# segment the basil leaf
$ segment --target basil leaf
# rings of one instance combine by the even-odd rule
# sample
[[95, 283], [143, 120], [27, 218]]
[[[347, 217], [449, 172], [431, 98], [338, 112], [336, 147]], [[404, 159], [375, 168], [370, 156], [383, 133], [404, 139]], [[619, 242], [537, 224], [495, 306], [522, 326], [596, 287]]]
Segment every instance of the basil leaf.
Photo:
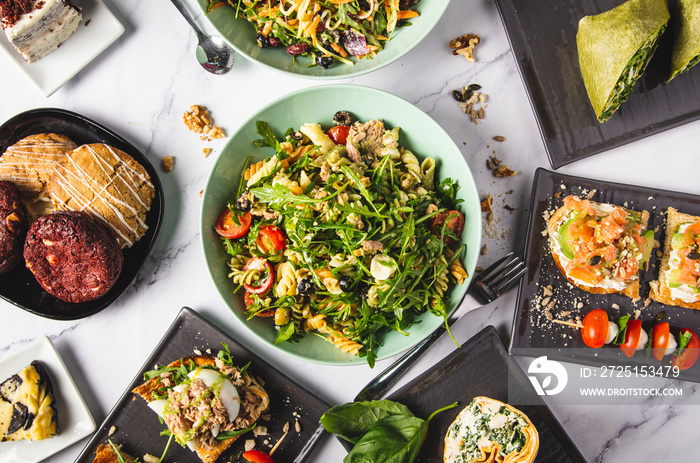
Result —
[[414, 416], [392, 415], [378, 420], [371, 428], [356, 444], [344, 459], [343, 463], [366, 462], [380, 463], [390, 461], [394, 463], [404, 462], [409, 463], [416, 459], [427, 434], [427, 422]]
[[344, 459], [344, 463], [364, 462], [381, 463], [385, 462], [398, 463], [411, 463], [415, 461], [427, 436], [429, 423], [435, 415], [447, 409], [457, 407], [457, 402], [436, 411], [426, 420], [421, 419], [414, 416], [398, 415], [387, 416], [377, 421], [362, 437]]
[[333, 407], [323, 414], [320, 420], [321, 423], [328, 432], [335, 434], [352, 443], [357, 443], [364, 434], [379, 420], [388, 416], [414, 416], [405, 405], [388, 400], [376, 400], [374, 401], [369, 401], [350, 403]]
[[619, 345], [623, 344], [625, 340], [625, 337], [627, 325], [628, 322], [631, 317], [628, 315], [624, 315], [626, 316], [621, 317], [617, 322], [619, 329], [619, 333], [612, 342], [612, 344]]
[[690, 331], [687, 331], [679, 333], [678, 338], [678, 347], [677, 351], [672, 355], [679, 356], [685, 349], [688, 345], [692, 337], [692, 333]]

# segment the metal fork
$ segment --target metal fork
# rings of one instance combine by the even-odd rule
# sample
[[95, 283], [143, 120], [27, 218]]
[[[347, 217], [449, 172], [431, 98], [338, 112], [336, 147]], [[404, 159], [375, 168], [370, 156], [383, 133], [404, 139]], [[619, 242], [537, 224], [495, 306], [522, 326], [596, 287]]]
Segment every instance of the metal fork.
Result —
[[[519, 280], [527, 269], [521, 259], [510, 252], [477, 275], [472, 282], [468, 289], [468, 294], [475, 297], [477, 304], [463, 304], [448, 317], [447, 325], [451, 326], [460, 318], [467, 313], [491, 302], [497, 298]], [[423, 340], [403, 355], [373, 379], [356, 395], [354, 402], [379, 399], [388, 390], [429, 347], [447, 331], [446, 325], [442, 324]], [[314, 433], [295, 459], [293, 463], [302, 463], [309, 455], [317, 442], [325, 433], [325, 428], [320, 424]]]

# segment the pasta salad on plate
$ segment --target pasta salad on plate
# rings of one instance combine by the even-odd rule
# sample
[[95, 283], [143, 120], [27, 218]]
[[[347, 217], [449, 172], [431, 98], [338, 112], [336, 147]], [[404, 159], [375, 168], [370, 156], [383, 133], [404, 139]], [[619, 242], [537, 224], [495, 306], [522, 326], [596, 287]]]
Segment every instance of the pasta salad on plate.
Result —
[[393, 331], [404, 333], [426, 311], [446, 320], [448, 310], [445, 301], [451, 285], [464, 283], [469, 277], [462, 262], [466, 246], [458, 244], [465, 227], [465, 216], [460, 212], [459, 185], [450, 178], [439, 179], [436, 173], [436, 160], [430, 157], [422, 158], [400, 144], [400, 127], [389, 128], [379, 119], [356, 121], [349, 112], [338, 111], [327, 130], [317, 122], [307, 122], [297, 129], [288, 129], [280, 141], [266, 122], [258, 121], [256, 125], [261, 138], [254, 143], [258, 146], [274, 149], [274, 154], [258, 162], [245, 164], [238, 187], [213, 225], [227, 254], [227, 273], [244, 299], [248, 319], [268, 319], [270, 330], [277, 330], [275, 343], [294, 342], [307, 335], [318, 335], [343, 351], [362, 357], [373, 367], [384, 332]]

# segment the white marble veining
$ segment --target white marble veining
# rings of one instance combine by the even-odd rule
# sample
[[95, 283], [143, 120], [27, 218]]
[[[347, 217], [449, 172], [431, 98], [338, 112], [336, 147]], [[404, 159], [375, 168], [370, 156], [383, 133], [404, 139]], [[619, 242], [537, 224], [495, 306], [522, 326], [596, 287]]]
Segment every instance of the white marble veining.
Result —
[[[183, 305], [190, 306], [212, 320], [272, 364], [329, 403], [345, 403], [390, 361], [379, 362], [374, 372], [365, 367], [331, 367], [305, 363], [260, 343], [230, 315], [208, 276], [199, 241], [200, 192], [226, 139], [206, 143], [185, 129], [180, 116], [192, 104], [205, 105], [228, 134], [233, 132], [261, 106], [293, 90], [319, 84], [313, 81], [284, 76], [237, 56], [234, 70], [225, 77], [204, 73], [195, 60], [195, 36], [168, 1], [104, 0], [126, 27], [123, 37], [51, 97], [45, 98], [2, 56], [0, 122], [30, 108], [57, 107], [72, 110], [100, 122], [131, 141], [157, 166], [165, 155], [175, 156], [175, 170], [161, 175], [167, 206], [161, 233], [152, 252], [132, 286], [109, 309], [81, 321], [54, 321], [35, 316], [0, 301], [0, 357], [46, 334], [57, 347], [97, 422], [103, 420]], [[413, 103], [440, 123], [456, 142], [471, 167], [481, 194], [491, 193], [497, 198], [495, 210], [500, 229], [487, 231], [483, 239], [489, 250], [479, 263], [485, 266], [506, 251], [519, 248], [524, 238], [524, 223], [535, 168], [549, 166], [538, 129], [493, 0], [453, 0], [439, 24], [421, 44], [399, 61], [368, 75], [342, 81], [384, 89]], [[551, 404], [553, 411], [588, 461], [594, 462], [687, 461], [697, 437], [697, 410], [688, 396], [673, 406], [642, 405], [615, 407]], [[697, 171], [683, 167], [696, 165], [700, 120], [562, 168], [561, 172], [700, 194]], [[516, 294], [512, 291], [494, 303], [469, 314], [455, 326], [456, 338], [463, 342], [487, 324], [495, 325], [504, 340], [509, 337]], [[486, 119], [478, 126], [469, 122], [449, 93], [454, 89], [477, 81], [489, 96]], [[446, 44], [454, 37], [470, 32], [482, 36], [474, 64], [450, 54]], [[345, 453], [336, 439], [325, 439], [310, 462], [340, 462]], [[484, 163], [492, 150], [519, 173], [510, 179], [494, 179]], [[415, 375], [455, 348], [449, 339], [443, 339], [408, 374]], [[51, 462], [71, 463], [87, 441], [83, 441], [50, 458]], [[490, 138], [503, 134], [507, 140], [499, 145]], [[202, 149], [211, 146], [213, 154], [205, 158]], [[187, 1], [192, 11], [199, 13], [194, 0]], [[504, 208], [505, 204], [518, 209], [511, 214]], [[207, 29], [200, 13], [199, 22]]]

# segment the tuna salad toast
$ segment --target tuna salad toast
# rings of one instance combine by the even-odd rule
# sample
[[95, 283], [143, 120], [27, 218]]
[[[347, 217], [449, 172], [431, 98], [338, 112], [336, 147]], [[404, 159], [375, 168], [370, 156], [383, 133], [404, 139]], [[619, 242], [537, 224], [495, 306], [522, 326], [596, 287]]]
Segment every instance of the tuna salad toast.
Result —
[[144, 377], [147, 381], [132, 391], [145, 399], [152, 410], [157, 413], [179, 444], [191, 448], [204, 463], [213, 463], [241, 435], [254, 428], [259, 417], [268, 409], [269, 397], [266, 391], [248, 371], [247, 365], [240, 368], [234, 365], [230, 355], [226, 349], [217, 356], [207, 355], [189, 356], [175, 361], [164, 367], [145, 373]]

